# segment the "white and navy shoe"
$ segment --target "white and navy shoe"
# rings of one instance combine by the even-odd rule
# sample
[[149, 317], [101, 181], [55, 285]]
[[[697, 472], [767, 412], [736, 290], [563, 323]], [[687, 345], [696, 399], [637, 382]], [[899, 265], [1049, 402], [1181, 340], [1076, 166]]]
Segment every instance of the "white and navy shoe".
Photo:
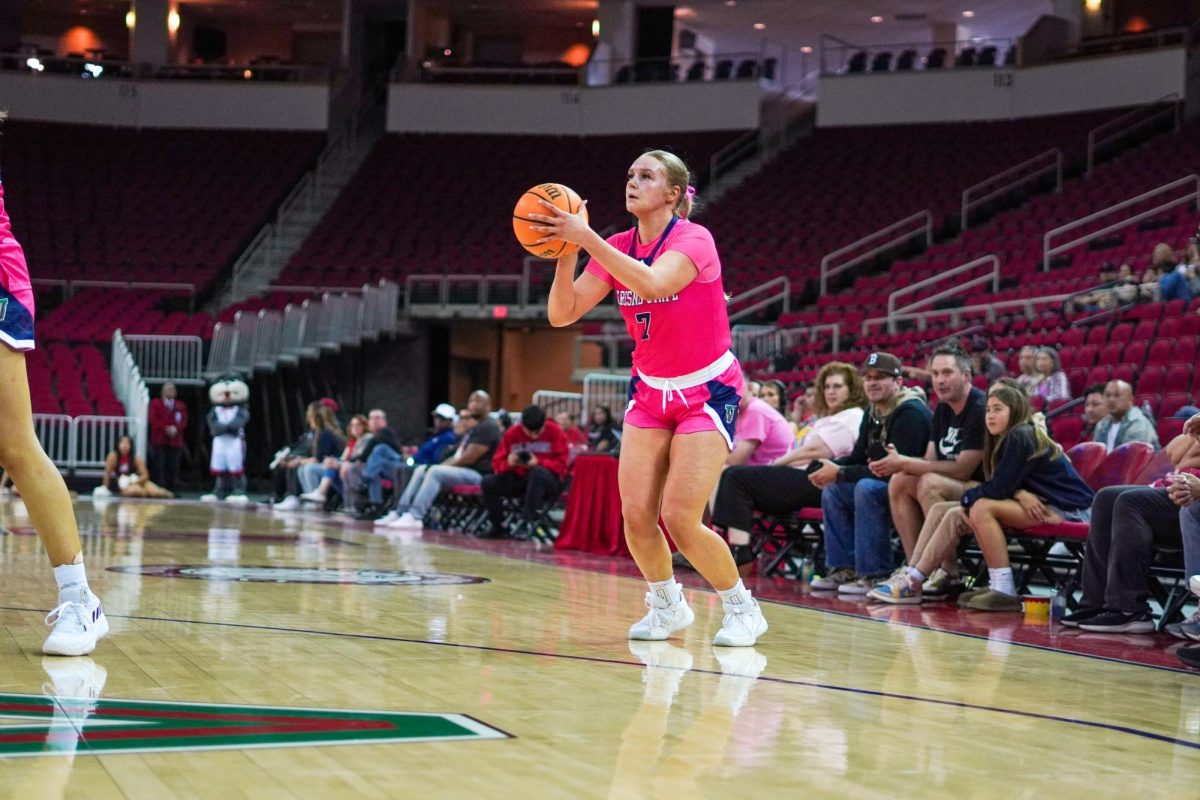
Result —
[[77, 599], [63, 602], [46, 616], [46, 624], [53, 626], [53, 630], [44, 643], [42, 650], [45, 655], [77, 656], [90, 654], [95, 650], [98, 640], [108, 633], [109, 625], [103, 612], [99, 598], [86, 587], [79, 587]]

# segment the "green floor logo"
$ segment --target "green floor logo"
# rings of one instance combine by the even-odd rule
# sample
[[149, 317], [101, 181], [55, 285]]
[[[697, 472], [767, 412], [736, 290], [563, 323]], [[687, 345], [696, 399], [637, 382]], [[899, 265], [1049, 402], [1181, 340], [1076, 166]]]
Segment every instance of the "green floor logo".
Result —
[[38, 695], [0, 694], [0, 757], [54, 755], [69, 751], [82, 755], [347, 744], [384, 744], [410, 742], [494, 739], [509, 738], [507, 734], [462, 714], [420, 713], [162, 702], [114, 699], [54, 698]]

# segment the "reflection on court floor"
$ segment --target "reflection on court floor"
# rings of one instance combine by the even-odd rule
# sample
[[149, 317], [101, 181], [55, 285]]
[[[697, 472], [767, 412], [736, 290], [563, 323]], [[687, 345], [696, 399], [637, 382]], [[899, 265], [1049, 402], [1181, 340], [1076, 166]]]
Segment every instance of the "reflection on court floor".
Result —
[[697, 623], [670, 642], [629, 642], [624, 631], [641, 613], [642, 583], [615, 570], [579, 569], [513, 550], [504, 555], [457, 547], [452, 535], [384, 535], [339, 519], [185, 503], [79, 504], [90, 582], [104, 601], [113, 629], [90, 659], [42, 659], [39, 650], [54, 587], [20, 501], [0, 504], [0, 614], [6, 635], [0, 649], [0, 797], [141, 796], [569, 797], [867, 796], [931, 790], [969, 796], [1193, 796], [1200, 769], [1200, 675], [1022, 645], [1019, 615], [972, 636], [939, 631], [936, 609], [873, 618], [771, 603], [771, 632], [753, 649], [712, 648], [722, 609], [714, 593], [688, 588]]

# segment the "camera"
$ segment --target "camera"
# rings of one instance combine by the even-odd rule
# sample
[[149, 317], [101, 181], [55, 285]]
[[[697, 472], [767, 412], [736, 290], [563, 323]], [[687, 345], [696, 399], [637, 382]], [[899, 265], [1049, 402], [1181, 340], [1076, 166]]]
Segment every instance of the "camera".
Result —
[[532, 457], [531, 453], [527, 451], [519, 451], [516, 456], [518, 462], [525, 464], [529, 463]]
[[877, 461], [887, 457], [888, 453], [886, 446], [883, 442], [878, 440], [870, 443], [867, 450], [867, 456], [870, 461]]

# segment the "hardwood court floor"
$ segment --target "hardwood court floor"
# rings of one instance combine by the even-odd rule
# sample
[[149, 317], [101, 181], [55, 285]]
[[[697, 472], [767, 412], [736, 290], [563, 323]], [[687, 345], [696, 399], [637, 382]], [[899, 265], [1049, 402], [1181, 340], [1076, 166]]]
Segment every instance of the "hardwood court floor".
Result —
[[[1195, 797], [1200, 776], [1200, 675], [781, 604], [766, 604], [771, 631], [754, 650], [715, 651], [710, 642], [721, 621], [716, 595], [688, 586], [697, 623], [669, 643], [631, 645], [624, 632], [642, 612], [643, 583], [626, 575], [456, 547], [453, 535], [383, 535], [329, 518], [187, 503], [78, 503], [90, 580], [103, 601], [113, 629], [92, 657], [72, 665], [40, 656], [44, 616], [53, 599], [52, 579], [19, 501], [0, 503], [0, 624], [0, 693], [36, 695], [103, 680], [101, 698], [308, 708], [463, 714], [497, 732], [494, 739], [270, 747], [95, 754], [104, 717], [76, 715], [47, 734], [46, 757], [0, 757], [0, 797], [398, 797], [545, 798], [892, 797], [917, 793], [963, 797]], [[475, 576], [487, 582], [372, 585], [327, 582], [334, 578], [385, 579], [384, 571]], [[192, 565], [215, 580], [144, 574]], [[0, 738], [30, 722], [0, 708]], [[288, 573], [261, 567], [321, 571]]]

